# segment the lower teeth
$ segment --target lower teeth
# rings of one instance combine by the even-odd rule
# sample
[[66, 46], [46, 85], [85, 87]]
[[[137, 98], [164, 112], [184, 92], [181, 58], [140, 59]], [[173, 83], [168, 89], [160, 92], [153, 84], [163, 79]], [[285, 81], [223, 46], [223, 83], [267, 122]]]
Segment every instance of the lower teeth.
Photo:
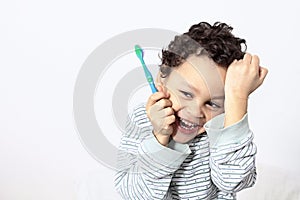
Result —
[[186, 126], [181, 120], [180, 122], [180, 126], [185, 129], [187, 130], [191, 130], [195, 128], [195, 126]]

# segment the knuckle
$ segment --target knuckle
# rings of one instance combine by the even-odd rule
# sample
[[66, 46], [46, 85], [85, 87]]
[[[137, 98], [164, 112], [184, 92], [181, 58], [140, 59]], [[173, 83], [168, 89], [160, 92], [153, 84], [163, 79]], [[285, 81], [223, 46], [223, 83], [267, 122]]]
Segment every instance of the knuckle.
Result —
[[156, 95], [154, 94], [150, 96], [150, 100], [155, 101], [156, 99]]
[[264, 68], [265, 74], [267, 74], [268, 73], [268, 69]]
[[248, 52], [244, 54], [246, 55], [245, 56], [249, 57], [253, 56]]
[[168, 120], [169, 124], [173, 123], [175, 121], [175, 117], [176, 116], [173, 115], [169, 116]]
[[160, 101], [160, 105], [161, 107], [165, 107], [167, 104], [167, 103], [166, 99], [161, 99]]
[[164, 108], [167, 107], [171, 105], [170, 102], [171, 101], [167, 99], [163, 99], [162, 98], [161, 103], [160, 105]]
[[173, 114], [173, 109], [170, 107], [168, 107], [164, 110], [166, 110], [166, 114], [168, 115]]
[[176, 119], [175, 115], [172, 115], [173, 121], [177, 120]]
[[172, 101], [168, 99], [168, 105], [171, 106], [173, 105]]
[[165, 125], [163, 128], [163, 130], [167, 130], [169, 127], [169, 125]]

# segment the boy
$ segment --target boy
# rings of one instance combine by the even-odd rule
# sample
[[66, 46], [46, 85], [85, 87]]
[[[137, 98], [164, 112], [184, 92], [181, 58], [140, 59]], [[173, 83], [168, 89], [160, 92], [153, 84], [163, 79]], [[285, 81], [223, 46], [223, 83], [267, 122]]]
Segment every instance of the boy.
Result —
[[119, 155], [118, 170], [115, 180], [116, 189], [124, 199], [236, 199], [236, 192], [253, 185], [256, 178], [255, 161], [256, 147], [253, 143], [253, 134], [248, 126], [247, 104], [249, 95], [262, 84], [268, 70], [259, 66], [259, 58], [242, 51], [242, 45], [246, 46], [245, 40], [236, 37], [231, 33], [232, 28], [224, 23], [216, 23], [212, 25], [202, 22], [192, 26], [188, 32], [176, 37], [162, 53], [162, 62], [156, 83], [158, 91], [150, 96], [146, 105], [136, 108], [127, 124], [126, 131], [122, 136]]

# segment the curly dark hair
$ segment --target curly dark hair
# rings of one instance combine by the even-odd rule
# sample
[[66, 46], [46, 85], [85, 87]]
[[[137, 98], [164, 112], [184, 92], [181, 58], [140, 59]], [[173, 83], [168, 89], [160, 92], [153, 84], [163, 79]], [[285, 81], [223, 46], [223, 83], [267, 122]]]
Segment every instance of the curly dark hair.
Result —
[[[193, 54], [196, 55], [201, 55], [205, 54], [213, 60], [217, 64], [223, 67], [228, 67], [232, 63], [234, 59], [241, 59], [244, 55], [247, 48], [246, 40], [234, 36], [231, 32], [233, 28], [225, 23], [216, 22], [212, 25], [206, 22], [201, 22], [198, 24], [192, 25], [189, 30], [189, 31], [181, 35], [175, 36], [174, 40], [170, 42], [167, 48], [162, 50], [162, 55], [160, 69], [163, 78], [164, 77], [168, 76], [172, 67], [176, 67], [182, 64], [187, 57]], [[242, 50], [242, 45], [244, 45], [244, 50]]]

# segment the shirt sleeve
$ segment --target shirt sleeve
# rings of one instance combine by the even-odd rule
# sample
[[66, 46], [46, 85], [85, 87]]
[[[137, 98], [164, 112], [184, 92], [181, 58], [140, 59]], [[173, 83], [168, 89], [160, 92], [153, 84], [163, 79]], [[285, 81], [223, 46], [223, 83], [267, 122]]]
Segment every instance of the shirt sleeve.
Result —
[[241, 120], [230, 126], [224, 128], [224, 114], [222, 114], [209, 121], [204, 126], [207, 132], [210, 142], [210, 163], [212, 179], [214, 183], [224, 195], [229, 194], [235, 195], [235, 193], [243, 189], [254, 185], [256, 178], [255, 156], [257, 151], [255, 144], [253, 142], [253, 134], [248, 125], [248, 114], [245, 114]]
[[117, 171], [115, 178], [115, 187], [116, 189], [123, 199], [167, 199], [168, 191], [173, 174], [180, 166], [185, 159], [191, 152], [187, 144], [170, 143], [169, 147], [165, 147], [158, 142], [152, 133], [152, 127], [146, 115], [144, 107], [139, 107], [128, 119], [126, 130], [122, 136], [118, 154]]

